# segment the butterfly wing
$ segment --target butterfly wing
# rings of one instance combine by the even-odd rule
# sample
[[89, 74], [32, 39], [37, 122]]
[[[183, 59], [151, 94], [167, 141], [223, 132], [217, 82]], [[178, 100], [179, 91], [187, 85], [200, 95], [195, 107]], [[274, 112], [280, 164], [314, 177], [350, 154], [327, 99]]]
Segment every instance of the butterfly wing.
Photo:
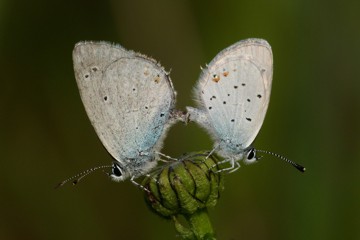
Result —
[[271, 47], [265, 40], [257, 39], [248, 39], [236, 43], [220, 52], [203, 71], [195, 89], [196, 98], [200, 105], [200, 109], [196, 110], [189, 108], [191, 115], [195, 116], [194, 120], [208, 130], [216, 141], [227, 141], [243, 150], [252, 143], [257, 135], [263, 123], [269, 102], [272, 82], [273, 62]]
[[152, 151], [160, 147], [169, 123], [170, 112], [175, 103], [175, 92], [169, 76], [161, 66], [152, 59], [125, 49], [120, 46], [102, 42], [81, 42], [75, 45], [73, 53], [74, 70], [80, 94], [88, 116], [99, 138], [109, 153], [120, 162], [126, 159], [136, 159], [143, 155], [153, 155]]

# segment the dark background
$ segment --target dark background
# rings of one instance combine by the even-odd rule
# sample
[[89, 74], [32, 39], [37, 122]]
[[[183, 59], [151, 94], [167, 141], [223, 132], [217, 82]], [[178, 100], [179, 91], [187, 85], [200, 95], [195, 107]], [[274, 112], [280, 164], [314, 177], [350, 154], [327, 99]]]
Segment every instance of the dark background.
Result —
[[[0, 239], [175, 239], [175, 232], [172, 224], [161, 219], [148, 210], [143, 200], [142, 193], [128, 181], [121, 183], [112, 182], [101, 172], [93, 174], [75, 187], [68, 185], [58, 190], [52, 189], [56, 183], [87, 168], [110, 163], [111, 159], [100, 143], [85, 113], [74, 78], [71, 53], [75, 43], [82, 40], [104, 40], [118, 43], [125, 47], [154, 57], [168, 70], [172, 69], [171, 76], [178, 94], [177, 107], [181, 109], [193, 104], [191, 92], [200, 72], [200, 65], [204, 66], [222, 49], [242, 39], [253, 37], [264, 38], [271, 44], [274, 56], [274, 71], [272, 95], [267, 116], [254, 146], [282, 154], [306, 166], [308, 170], [304, 175], [269, 155], [260, 163], [243, 167], [236, 173], [226, 176], [225, 190], [217, 206], [210, 214], [219, 239], [360, 239], [360, 190], [359, 186], [360, 82], [359, 78], [360, 60], [360, 1], [327, 1], [323, 0], [269, 1], [192, 1], [188, 0], [158, 1], [38, 1], [1, 0], [0, 5], [0, 67], [1, 71], [0, 118]], [[175, 157], [185, 152], [211, 149], [212, 145], [207, 134], [195, 125], [185, 127], [178, 123], [169, 133], [162, 152]]]

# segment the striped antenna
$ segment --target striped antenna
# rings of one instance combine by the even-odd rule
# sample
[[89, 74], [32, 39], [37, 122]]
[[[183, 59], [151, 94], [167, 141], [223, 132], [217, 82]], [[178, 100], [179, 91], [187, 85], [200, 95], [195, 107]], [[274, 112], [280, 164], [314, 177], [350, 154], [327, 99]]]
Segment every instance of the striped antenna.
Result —
[[264, 150], [255, 149], [256, 152], [259, 152], [271, 155], [276, 157], [290, 164], [294, 167], [301, 172], [305, 172], [306, 170], [306, 168], [297, 163], [294, 162], [290, 160], [285, 157], [275, 153]]
[[114, 166], [110, 165], [102, 165], [104, 166], [100, 166], [88, 169], [78, 174], [63, 181], [56, 185], [55, 188], [56, 189], [63, 186], [63, 185], [72, 180], [73, 185], [76, 185], [80, 180], [88, 175], [93, 172], [100, 169], [108, 168], [112, 168]]

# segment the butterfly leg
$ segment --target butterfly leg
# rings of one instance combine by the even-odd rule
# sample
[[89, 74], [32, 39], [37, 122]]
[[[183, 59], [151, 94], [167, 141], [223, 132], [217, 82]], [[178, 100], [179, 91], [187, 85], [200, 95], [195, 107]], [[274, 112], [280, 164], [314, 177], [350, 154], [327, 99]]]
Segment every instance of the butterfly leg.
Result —
[[223, 164], [227, 162], [230, 162], [231, 166], [230, 167], [221, 169], [216, 172], [217, 173], [228, 171], [230, 171], [234, 169], [235, 167], [235, 160], [231, 158], [231, 159], [224, 160], [218, 163], [217, 165]]
[[153, 177], [153, 176], [149, 174], [145, 174], [146, 177], [150, 178], [155, 182], [158, 184], [159, 183], [158, 179]]
[[235, 163], [236, 167], [228, 172], [229, 174], [234, 172], [238, 170], [240, 168], [240, 164], [237, 160]]
[[217, 144], [209, 153], [205, 159], [207, 159], [219, 148], [220, 144]]
[[176, 158], [174, 158], [170, 156], [164, 154], [156, 151], [155, 153], [161, 156], [166, 158], [168, 160], [160, 159], [160, 161], [166, 162], [170, 162], [166, 160], [178, 161], [178, 159]]
[[138, 183], [133, 179], [136, 177], [132, 176], [130, 180], [134, 185], [147, 192], [150, 193], [150, 192], [147, 188], [142, 185]]
[[210, 167], [210, 169], [214, 168], [215, 167], [226, 163], [232, 161], [229, 159], [225, 159], [225, 160], [218, 162]]
[[235, 168], [235, 164], [237, 165], [236, 169], [240, 167], [239, 166], [235, 160], [231, 158], [230, 159], [226, 159], [217, 163], [210, 167], [210, 169], [214, 168], [215, 167], [229, 162], [231, 165], [230, 167], [217, 170], [215, 173], [217, 173], [233, 170]]

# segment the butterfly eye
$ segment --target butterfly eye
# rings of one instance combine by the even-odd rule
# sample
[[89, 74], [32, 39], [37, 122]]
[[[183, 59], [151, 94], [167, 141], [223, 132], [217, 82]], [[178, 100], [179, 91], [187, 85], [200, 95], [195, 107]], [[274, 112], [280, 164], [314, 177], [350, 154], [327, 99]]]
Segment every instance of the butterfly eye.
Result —
[[114, 163], [113, 166], [112, 171], [112, 175], [115, 177], [121, 177], [123, 174], [121, 169], [118, 165]]
[[256, 160], [256, 154], [254, 148], [252, 148], [248, 151], [247, 156], [247, 160], [253, 160], [255, 158]]

